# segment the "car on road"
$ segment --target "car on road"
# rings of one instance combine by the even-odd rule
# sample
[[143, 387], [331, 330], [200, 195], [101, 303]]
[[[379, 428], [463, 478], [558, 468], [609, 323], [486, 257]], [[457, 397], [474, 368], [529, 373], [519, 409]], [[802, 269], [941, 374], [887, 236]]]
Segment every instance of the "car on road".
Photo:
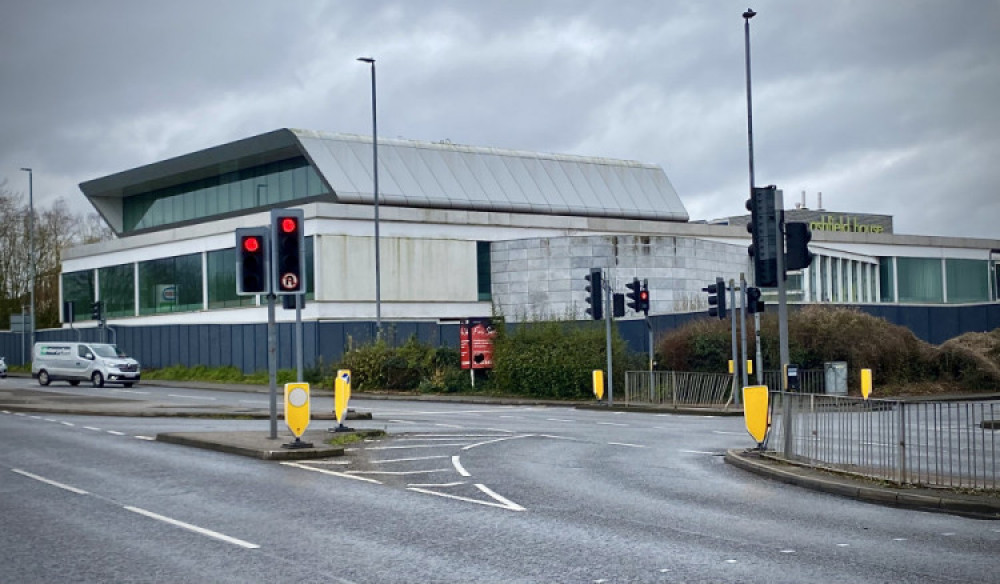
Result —
[[7, 365], [5, 361], [5, 357], [0, 356], [0, 378], [6, 378], [7, 376], [8, 369]]
[[51, 381], [64, 380], [75, 386], [81, 382], [89, 380], [94, 387], [102, 387], [107, 383], [123, 384], [127, 388], [140, 381], [141, 375], [139, 363], [128, 356], [115, 345], [100, 343], [64, 342], [41, 342], [34, 345], [32, 364], [32, 377], [38, 379], [40, 385], [47, 386]]

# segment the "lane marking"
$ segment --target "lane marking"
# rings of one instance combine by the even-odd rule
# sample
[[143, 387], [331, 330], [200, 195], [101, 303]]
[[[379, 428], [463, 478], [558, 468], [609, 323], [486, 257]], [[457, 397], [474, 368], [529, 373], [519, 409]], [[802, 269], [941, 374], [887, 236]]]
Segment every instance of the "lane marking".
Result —
[[19, 412], [15, 412], [14, 415], [17, 416], [22, 416], [22, 417], [26, 415], [26, 414]]
[[199, 400], [210, 401], [217, 401], [217, 398], [213, 397], [199, 396], [186, 395], [174, 394], [166, 394], [170, 397], [175, 397], [179, 398]]
[[59, 422], [63, 425], [71, 427], [75, 427], [75, 424], [65, 421], [63, 421]]
[[412, 449], [425, 448], [456, 447], [463, 446], [467, 443], [438, 443], [436, 444], [419, 444], [396, 446], [390, 446], [370, 447], [364, 449], [369, 451], [386, 450]]
[[681, 450], [678, 452], [685, 453], [704, 455], [714, 455], [717, 453], [713, 452], [704, 451], [688, 450]]
[[87, 491], [49, 479], [40, 476], [32, 473], [15, 468], [10, 469], [16, 473], [31, 479], [48, 484], [67, 491], [82, 495], [90, 495]]
[[482, 484], [474, 484], [479, 490], [503, 504], [507, 508], [516, 511], [525, 511], [525, 508], [496, 493], [484, 485]]
[[745, 436], [746, 432], [724, 431], [720, 431], [714, 430], [711, 432], [715, 434], [726, 435], [736, 435]]
[[382, 484], [382, 482], [375, 479], [338, 472], [320, 468], [314, 468], [304, 464], [292, 462], [281, 462], [280, 464], [314, 472], [356, 480], [377, 484]]
[[350, 465], [352, 462], [345, 460], [312, 460], [308, 462], [311, 465], [338, 465], [343, 466]]
[[57, 420], [56, 419], [48, 418], [43, 418], [44, 421], [51, 422], [57, 422]]
[[468, 477], [472, 475], [461, 465], [458, 454], [457, 455], [452, 456], [452, 463], [456, 470], [461, 476], [465, 476]]
[[615, 426], [620, 427], [627, 427], [630, 425], [626, 424], [609, 422], [596, 422], [598, 426], [599, 425]]
[[788, 554], [796, 553], [796, 551], [792, 549], [784, 549], [779, 551], [781, 552], [779, 553]]
[[494, 439], [472, 444], [462, 447], [462, 450], [468, 450], [472, 448], [480, 446], [499, 442], [509, 440], [530, 437], [534, 436], [531, 434], [524, 434], [526, 435], [498, 437]]
[[143, 391], [128, 389], [111, 389], [110, 392], [115, 393], [129, 393], [143, 395], [147, 395], [151, 393], [147, 391]]
[[394, 419], [390, 419], [387, 421], [391, 423], [406, 424], [416, 424], [417, 422], [405, 420]]
[[399, 458], [397, 459], [386, 459], [369, 461], [373, 464], [380, 464], [404, 462], [418, 461], [427, 460], [448, 458], [448, 455], [436, 455], [432, 456]]
[[107, 430], [107, 433], [118, 436], [123, 436], [126, 434], [124, 433], [119, 431], [111, 430]]
[[408, 487], [425, 488], [431, 488], [436, 487], [443, 488], [463, 485], [467, 483], [460, 481], [444, 483], [411, 483], [407, 485]]
[[416, 470], [410, 471], [346, 471], [345, 473], [353, 476], [360, 475], [378, 475], [401, 476], [421, 474], [427, 474], [445, 472], [451, 472], [451, 469], [445, 469]]
[[559, 422], [572, 423], [577, 421], [575, 420], [567, 419], [551, 418], [546, 418], [546, 421], [552, 421]]
[[490, 428], [486, 428], [484, 429], [488, 431], [499, 432], [510, 433], [514, 433], [514, 431], [512, 430], [506, 429]]
[[581, 439], [570, 437], [554, 435], [546, 434], [538, 434], [538, 436], [546, 438], [562, 440], [575, 441], [581, 441]]
[[447, 427], [451, 428], [460, 429], [464, 426], [451, 424], [438, 423], [433, 425], [440, 427]]
[[97, 432], [103, 431], [101, 428], [89, 426], [83, 426], [83, 428], [92, 431], [99, 431]]
[[426, 494], [488, 506], [514, 511], [525, 511], [525, 508], [510, 501], [497, 494], [480, 484], [474, 485], [488, 495], [492, 497], [498, 502], [496, 503], [488, 501], [479, 500], [447, 493], [443, 493], [417, 487], [408, 487], [407, 490], [418, 492]]
[[136, 435], [135, 438], [138, 439], [148, 441], [155, 441], [155, 437], [140, 435]]
[[629, 447], [636, 448], [645, 448], [645, 446], [643, 445], [629, 443], [615, 442], [608, 442], [609, 445], [613, 445]]
[[140, 508], [129, 506], [122, 507], [129, 511], [179, 527], [212, 538], [248, 549], [256, 549], [261, 546], [255, 544], [214, 531], [181, 521], [168, 517]]

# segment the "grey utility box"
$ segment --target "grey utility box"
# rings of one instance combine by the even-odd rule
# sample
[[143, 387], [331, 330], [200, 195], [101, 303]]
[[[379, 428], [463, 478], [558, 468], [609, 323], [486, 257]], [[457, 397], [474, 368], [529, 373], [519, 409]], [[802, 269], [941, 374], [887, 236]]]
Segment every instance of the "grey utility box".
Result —
[[839, 361], [837, 362], [824, 362], [824, 369], [825, 393], [831, 395], [847, 395], [848, 392], [847, 375], [848, 370], [846, 362]]

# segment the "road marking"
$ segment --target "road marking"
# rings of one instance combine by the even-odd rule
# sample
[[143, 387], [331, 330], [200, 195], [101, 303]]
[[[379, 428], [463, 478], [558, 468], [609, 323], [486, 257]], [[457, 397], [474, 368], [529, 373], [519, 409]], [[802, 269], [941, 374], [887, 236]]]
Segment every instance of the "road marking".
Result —
[[837, 543], [836, 546], [839, 547], [848, 547], [851, 545], [847, 543]]
[[458, 500], [487, 506], [496, 507], [513, 511], [525, 511], [524, 507], [518, 505], [488, 489], [485, 485], [477, 484], [475, 486], [483, 492], [497, 501], [496, 503], [464, 497], [447, 493], [442, 493], [417, 487], [408, 487], [407, 490], [413, 491], [436, 496]]
[[147, 395], [151, 393], [147, 391], [142, 391], [127, 389], [111, 389], [110, 392], [115, 393], [129, 393], [143, 395]]
[[724, 431], [720, 431], [714, 430], [711, 432], [715, 434], [726, 435], [736, 435], [745, 436], [746, 432]]
[[418, 423], [414, 421], [402, 420], [394, 419], [390, 419], [387, 421], [391, 423], [408, 424], [415, 424]]
[[485, 430], [490, 431], [499, 432], [510, 433], [514, 433], [514, 431], [512, 430], [507, 429], [489, 428], [485, 428]]
[[14, 413], [15, 416], [20, 416], [22, 417], [26, 415], [26, 414], [18, 412]]
[[61, 421], [60, 423], [63, 425], [71, 427], [75, 427], [75, 424], [71, 423], [72, 422]]
[[175, 397], [179, 398], [199, 400], [212, 401], [217, 401], [217, 398], [212, 397], [200, 396], [185, 395], [175, 394], [168, 394], [168, 397]]
[[57, 420], [56, 419], [48, 418], [43, 418], [44, 421], [51, 422], [57, 422]]
[[609, 422], [597, 422], [597, 425], [604, 425], [622, 427], [627, 427], [630, 425], [626, 424]]
[[737, 560], [735, 559], [728, 559], [724, 562], [727, 563], [732, 564], [737, 563]]
[[126, 434], [125, 433], [118, 431], [111, 430], [107, 430], [107, 433], [118, 436], [123, 436]]
[[138, 439], [148, 441], [156, 441], [155, 437], [140, 435], [136, 435], [135, 438]]
[[903, 541], [907, 541], [907, 538], [903, 538], [902, 537], [898, 538], [893, 538], [892, 542], [893, 541], [897, 541], [899, 542]]
[[452, 456], [452, 463], [456, 470], [461, 476], [465, 476], [468, 477], [472, 475], [461, 465], [458, 454], [457, 455]]
[[48, 479], [32, 473], [18, 469], [12, 468], [11, 470], [16, 473], [31, 479], [48, 484], [52, 486], [72, 492], [76, 494], [84, 495], [88, 495], [88, 492], [53, 480]]
[[412, 434], [406, 434], [407, 438], [399, 438], [399, 440], [433, 438], [448, 438], [452, 439], [461, 438], [488, 438], [497, 437], [496, 435], [490, 434], [468, 434], [446, 433], [414, 433]]
[[704, 451], [688, 450], [680, 450], [681, 453], [686, 453], [704, 455], [714, 455], [717, 453], [713, 452]]
[[351, 461], [343, 460], [312, 460], [308, 462], [311, 465], [338, 465], [343, 466], [351, 464]]
[[788, 554], [797, 553], [792, 549], [784, 549], [779, 551], [781, 552], [779, 553]]
[[410, 449], [425, 448], [454, 447], [463, 446], [467, 443], [438, 443], [434, 444], [419, 444], [396, 446], [371, 447], [364, 449], [369, 451], [384, 450]]
[[941, 535], [947, 537], [956, 535], [956, 533], [954, 532], [946, 532], [941, 534]]
[[451, 469], [431, 469], [429, 470], [397, 471], [362, 471], [358, 470], [354, 471], [346, 471], [345, 473], [353, 476], [358, 475], [382, 475], [399, 476], [436, 473], [445, 472], [451, 472]]
[[582, 440], [572, 437], [561, 436], [546, 434], [538, 434], [538, 436], [546, 438], [562, 440], [575, 441], [580, 441]]
[[546, 421], [552, 421], [559, 422], [572, 423], [577, 421], [575, 420], [567, 419], [551, 418], [546, 418]]
[[378, 484], [382, 484], [382, 482], [377, 480], [365, 477], [352, 475], [319, 468], [314, 468], [304, 464], [292, 462], [281, 462], [280, 464], [320, 473], [351, 479]]
[[463, 485], [467, 483], [460, 481], [444, 483], [411, 483], [407, 485], [408, 487], [425, 488], [431, 488], [436, 487], [443, 488]]
[[122, 507], [129, 511], [154, 519], [216, 539], [248, 549], [256, 549], [261, 546], [242, 540], [217, 532], [151, 512], [140, 508], [129, 506]]
[[88, 430], [95, 431], [103, 431], [101, 428], [89, 426], [83, 426], [83, 428]]
[[472, 444], [462, 447], [462, 450], [468, 450], [472, 448], [493, 443], [509, 440], [534, 436], [531, 434], [524, 434], [526, 435], [512, 436], [507, 436]]
[[460, 425], [446, 424], [442, 423], [438, 423], [433, 425], [440, 427], [445, 427], [459, 429], [463, 428], [464, 427]]
[[258, 405], [262, 405], [269, 404], [269, 401], [265, 400], [239, 400], [238, 404], [239, 403]]
[[645, 446], [643, 445], [629, 443], [613, 442], [608, 442], [609, 445], [615, 445], [636, 448], [645, 448]]
[[393, 463], [417, 461], [427, 460], [448, 458], [448, 455], [433, 455], [435, 456], [415, 457], [401, 458], [395, 459], [391, 459], [375, 460], [369, 462], [375, 464], [380, 464]]

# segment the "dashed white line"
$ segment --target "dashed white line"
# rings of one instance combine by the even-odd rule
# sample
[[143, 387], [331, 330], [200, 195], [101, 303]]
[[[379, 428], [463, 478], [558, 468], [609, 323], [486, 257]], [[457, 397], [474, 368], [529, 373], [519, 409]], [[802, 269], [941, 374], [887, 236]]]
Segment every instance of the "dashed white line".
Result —
[[10, 469], [16, 473], [31, 479], [77, 494], [84, 495], [89, 495], [87, 491], [37, 475], [29, 472], [14, 468]]
[[457, 481], [456, 482], [442, 483], [411, 483], [406, 486], [413, 488], [435, 488], [433, 487], [444, 488], [458, 486], [466, 484], [465, 482]]
[[156, 441], [155, 437], [140, 435], [135, 435], [134, 438], [147, 441]]
[[480, 442], [472, 444], [462, 447], [462, 450], [468, 450], [472, 448], [493, 443], [509, 440], [530, 437], [534, 435], [528, 434], [524, 435], [514, 436], [509, 436], [501, 437], [490, 440]]
[[546, 418], [546, 421], [552, 421], [559, 422], [572, 423], [577, 421], [575, 420], [567, 419], [551, 418]]
[[107, 433], [110, 434], [118, 436], [123, 436], [126, 434], [125, 433], [118, 431], [111, 430], [107, 430]]
[[43, 418], [44, 421], [51, 422], [57, 422], [57, 420], [52, 418]]
[[597, 425], [604, 425], [620, 427], [627, 427], [630, 425], [626, 424], [609, 422], [597, 422]]
[[71, 427], [75, 427], [75, 424], [65, 421], [60, 421], [61, 424], [67, 426]]
[[702, 455], [714, 455], [717, 453], [713, 452], [704, 451], [688, 450], [680, 450], [681, 453], [697, 454]]
[[645, 446], [643, 445], [629, 443], [613, 442], [608, 442], [609, 445], [613, 445], [629, 447], [636, 448], [645, 448]]
[[408, 487], [408, 490], [436, 496], [458, 500], [487, 506], [496, 507], [513, 511], [524, 511], [525, 508], [489, 490], [485, 485], [478, 484], [474, 485], [483, 492], [497, 501], [497, 503], [469, 498], [448, 493], [442, 493], [417, 487]]
[[83, 428], [92, 431], [99, 431], [97, 432], [104, 431], [100, 428], [91, 426], [83, 426]]
[[452, 463], [456, 470], [461, 476], [465, 476], [467, 477], [471, 476], [461, 464], [458, 455], [454, 455], [452, 458]]
[[460, 425], [446, 424], [442, 423], [438, 423], [433, 425], [440, 427], [445, 427], [459, 429], [463, 428], [464, 427]]
[[126, 510], [154, 519], [216, 539], [248, 549], [256, 549], [261, 546], [255, 544], [229, 536], [204, 528], [145, 510], [140, 508], [129, 506], [123, 506]]
[[304, 464], [292, 462], [281, 462], [280, 464], [320, 473], [345, 478], [378, 484], [382, 484], [381, 482], [375, 479], [338, 472], [320, 468], [315, 468]]
[[381, 464], [405, 462], [418, 461], [448, 458], [448, 455], [433, 455], [435, 456], [415, 457], [377, 460], [369, 461], [373, 464]]
[[463, 446], [467, 443], [437, 443], [435, 444], [419, 444], [396, 446], [390, 446], [372, 447], [364, 449], [369, 451], [386, 450], [412, 449], [427, 448], [452, 447]]
[[398, 471], [363, 471], [359, 470], [353, 471], [345, 471], [345, 474], [354, 476], [361, 475], [376, 475], [399, 476], [403, 476], [421, 474], [428, 474], [444, 472], [451, 472], [451, 469], [430, 469], [428, 470]]

